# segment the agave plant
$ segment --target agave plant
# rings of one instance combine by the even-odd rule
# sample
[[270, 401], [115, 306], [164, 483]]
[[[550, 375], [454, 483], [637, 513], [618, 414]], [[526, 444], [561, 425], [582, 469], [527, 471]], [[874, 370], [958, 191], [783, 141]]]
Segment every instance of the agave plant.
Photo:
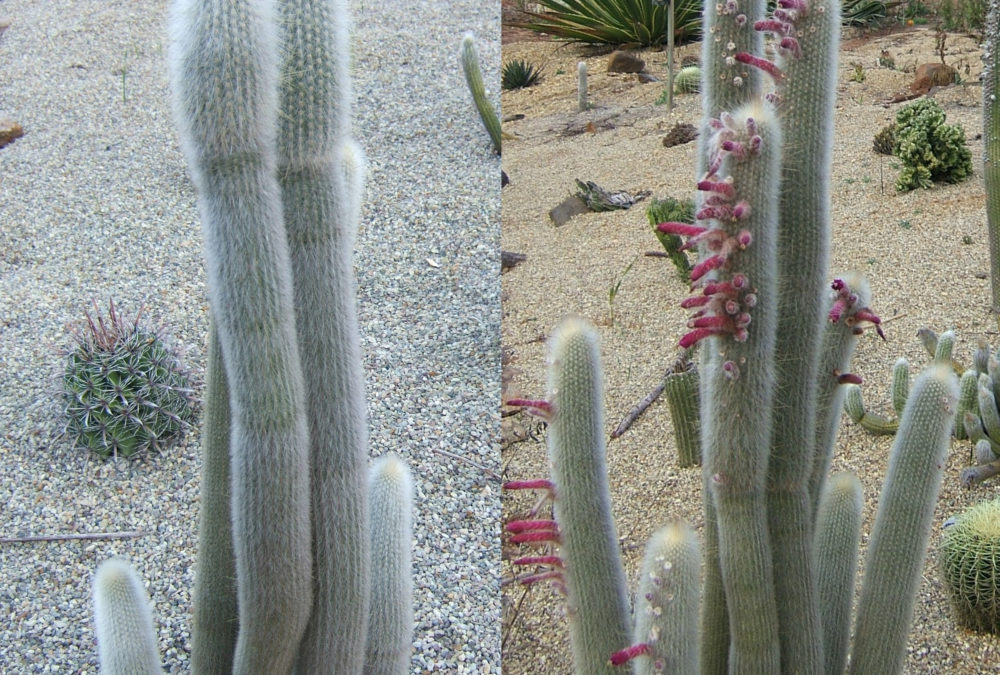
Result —
[[506, 62], [502, 67], [501, 82], [502, 90], [510, 90], [529, 87], [539, 83], [541, 79], [541, 69], [525, 59], [517, 59]]
[[[547, 34], [557, 38], [581, 43], [623, 45], [637, 47], [659, 46], [667, 41], [668, 23], [668, 6], [649, 0], [540, 0], [536, 3], [542, 6], [543, 12], [524, 11], [531, 19], [511, 25]], [[674, 38], [679, 42], [697, 39], [700, 30], [701, 16], [701, 3], [697, 0], [676, 0], [674, 4]]]

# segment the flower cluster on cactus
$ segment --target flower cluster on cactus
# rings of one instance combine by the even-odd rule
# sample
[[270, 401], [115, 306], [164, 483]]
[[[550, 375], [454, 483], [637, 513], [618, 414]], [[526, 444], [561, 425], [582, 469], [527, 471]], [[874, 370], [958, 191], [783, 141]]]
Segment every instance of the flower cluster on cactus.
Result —
[[614, 664], [632, 662], [634, 672], [710, 673], [844, 672], [850, 654], [850, 673], [899, 673], [959, 393], [952, 368], [934, 363], [914, 383], [896, 435], [868, 549], [853, 642], [850, 613], [861, 528], [859, 483], [853, 476], [828, 478], [846, 383], [858, 381], [849, 368], [851, 355], [866, 324], [882, 335], [880, 319], [870, 308], [867, 282], [857, 274], [829, 280], [830, 184], [839, 10], [836, 0], [781, 0], [767, 19], [764, 0], [722, 0], [705, 4], [701, 91], [705, 109], [698, 156], [696, 224], [665, 223], [662, 232], [685, 237], [701, 258], [691, 273], [694, 295], [682, 304], [695, 312], [680, 346], [700, 345], [701, 438], [704, 516], [704, 585], [699, 593], [693, 533], [674, 530], [650, 540], [640, 581], [635, 612], [630, 613], [607, 479], [598, 350], [594, 331], [577, 319], [566, 320], [552, 335], [548, 399], [530, 406], [547, 414], [551, 481], [518, 482], [505, 487], [545, 489], [553, 502], [553, 519], [533, 515], [515, 525], [517, 542], [545, 545], [541, 553], [517, 559], [543, 568], [524, 577], [530, 582], [554, 578], [566, 594], [573, 659], [577, 673], [616, 673]]

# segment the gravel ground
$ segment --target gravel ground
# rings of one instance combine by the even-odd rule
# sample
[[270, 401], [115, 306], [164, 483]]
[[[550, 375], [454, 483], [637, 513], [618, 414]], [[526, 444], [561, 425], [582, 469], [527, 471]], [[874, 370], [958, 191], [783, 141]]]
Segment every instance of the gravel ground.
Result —
[[[98, 562], [113, 555], [129, 558], [146, 581], [154, 606], [161, 648], [168, 672], [187, 671], [200, 461], [198, 432], [158, 458], [116, 468], [75, 449], [63, 438], [58, 392], [62, 348], [93, 297], [104, 306], [111, 295], [127, 314], [144, 304], [151, 319], [167, 329], [199, 380], [204, 372], [207, 306], [195, 197], [170, 119], [164, 58], [166, 2], [5, 0], [0, 10], [13, 24], [0, 38], [0, 108], [23, 125], [27, 135], [0, 151], [0, 487], [4, 500], [0, 536], [141, 530], [146, 536], [128, 540], [0, 544], [0, 672], [96, 672], [96, 654], [90, 606], [90, 578]], [[393, 449], [409, 462], [416, 478], [415, 548], [416, 626], [412, 672], [500, 672], [497, 412], [499, 382], [498, 163], [468, 95], [457, 58], [460, 36], [466, 29], [476, 32], [487, 82], [499, 74], [499, 5], [461, 0], [450, 3], [355, 3], [356, 134], [369, 157], [369, 174], [357, 260], [373, 455]], [[476, 462], [458, 461], [438, 449]]]
[[[661, 141], [675, 122], [698, 123], [701, 103], [697, 95], [677, 96], [673, 114], [655, 103], [665, 83], [639, 84], [634, 76], [606, 73], [607, 55], [547, 41], [505, 43], [504, 60], [523, 58], [545, 69], [540, 86], [502, 93], [505, 115], [524, 115], [505, 124], [504, 168], [512, 181], [502, 192], [502, 242], [504, 250], [527, 254], [527, 260], [503, 275], [503, 346], [507, 355], [507, 396], [537, 398], [545, 395], [546, 337], [565, 315], [578, 314], [596, 325], [601, 337], [605, 380], [606, 430], [610, 433], [630, 409], [660, 383], [690, 314], [678, 305], [688, 293], [668, 261], [643, 255], [659, 247], [646, 221], [645, 202], [627, 211], [582, 214], [559, 228], [552, 225], [547, 212], [575, 190], [573, 179], [591, 180], [610, 190], [651, 190], [655, 198], [692, 196], [695, 143], [665, 148]], [[883, 106], [881, 102], [909, 86], [915, 64], [938, 62], [932, 27], [844, 42], [840, 56], [832, 181], [833, 231], [831, 273], [855, 269], [867, 274], [872, 287], [872, 307], [884, 320], [887, 342], [867, 330], [859, 342], [851, 370], [863, 377], [866, 405], [884, 415], [891, 410], [888, 390], [893, 362], [902, 355], [909, 360], [913, 377], [930, 361], [914, 334], [920, 327], [957, 331], [956, 359], [968, 365], [978, 338], [1000, 347], [994, 318], [989, 315], [989, 261], [982, 176], [980, 51], [973, 38], [949, 33], [945, 61], [959, 69], [965, 84], [939, 89], [934, 95], [949, 121], [964, 126], [976, 174], [965, 182], [896, 194], [894, 160], [872, 152], [872, 138], [902, 105]], [[670, 519], [683, 519], [702, 530], [701, 472], [677, 467], [674, 433], [665, 401], [657, 401], [624, 435], [608, 443], [608, 462], [614, 513], [632, 589], [645, 543], [652, 532]], [[1000, 496], [1000, 483], [994, 479], [970, 491], [961, 487], [958, 476], [969, 461], [969, 443], [954, 441], [948, 457], [910, 633], [904, 673], [994, 674], [1000, 666], [1000, 638], [956, 628], [938, 571], [937, 551], [942, 522], [975, 503]], [[570, 674], [565, 598], [542, 583], [526, 588], [507, 582], [503, 600], [503, 665], [507, 675]], [[865, 501], [862, 547], [866, 547], [893, 437], [875, 437], [845, 419], [838, 438], [832, 470], [856, 472], [862, 482]], [[509, 480], [539, 478], [547, 474], [544, 433], [528, 438], [534, 424], [519, 414], [505, 418], [504, 477]], [[587, 60], [591, 110], [576, 114], [576, 63]], [[510, 495], [504, 497], [504, 519], [524, 518], [536, 496]], [[509, 543], [504, 550], [503, 579], [531, 572], [508, 564], [525, 550]], [[665, 53], [642, 50], [648, 72], [661, 76], [665, 71]], [[896, 60], [897, 70], [878, 66], [883, 49]], [[864, 82], [851, 81], [855, 61], [866, 71]], [[612, 323], [608, 290], [619, 281]], [[697, 54], [698, 45], [690, 45], [681, 54]]]

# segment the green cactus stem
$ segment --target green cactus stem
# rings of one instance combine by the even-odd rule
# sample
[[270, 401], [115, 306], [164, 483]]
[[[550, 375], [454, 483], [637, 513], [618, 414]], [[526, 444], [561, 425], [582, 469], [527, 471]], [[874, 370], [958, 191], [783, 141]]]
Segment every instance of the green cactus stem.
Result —
[[990, 3], [987, 10], [983, 52], [984, 71], [983, 75], [984, 131], [984, 178], [986, 193], [986, 207], [991, 267], [991, 286], [992, 312], [1000, 317], [1000, 251], [1000, 103], [996, 100], [1000, 89], [1000, 71], [997, 60], [1000, 49], [1000, 7]]
[[370, 535], [372, 576], [379, 581], [373, 585], [364, 671], [365, 675], [404, 675], [409, 672], [413, 627], [412, 536], [412, 478], [406, 465], [395, 455], [389, 454], [376, 459], [369, 472], [369, 500], [372, 512]]
[[475, 105], [482, 121], [487, 130], [496, 153], [501, 155], [501, 124], [497, 113], [491, 102], [487, 98], [480, 67], [474, 37], [470, 32], [463, 36], [461, 47], [461, 61], [467, 84], [470, 90]]
[[200, 629], [192, 631], [192, 671], [199, 673], [231, 673], [239, 628], [237, 603], [236, 566], [231, 525], [230, 426], [229, 392], [217, 330], [212, 323], [209, 332], [206, 375], [206, 396], [201, 441], [203, 459], [200, 496], [198, 554], [193, 595], [193, 623]]
[[864, 405], [863, 398], [860, 386], [849, 383], [846, 387], [846, 394], [844, 402], [844, 409], [852, 420], [863, 427], [867, 431], [876, 435], [891, 435], [897, 432], [899, 425], [899, 421], [895, 419], [890, 419], [875, 413], [867, 411]]
[[958, 396], [957, 378], [949, 366], [934, 362], [916, 380], [891, 451], [887, 473], [867, 551], [850, 668], [852, 675], [901, 672], [914, 604], [931, 527], [931, 522], [943, 472]]
[[[175, 114], [182, 144], [199, 194], [199, 206], [204, 234], [209, 297], [230, 389], [232, 510], [240, 627], [233, 667], [238, 672], [288, 672], [292, 667], [312, 607], [307, 420], [304, 385], [296, 337], [290, 258], [282, 216], [275, 146], [280, 61], [270, 4], [179, 1], [173, 12], [170, 58]], [[272, 577], [276, 569], [283, 570], [280, 581]]]
[[678, 465], [681, 469], [701, 465], [700, 413], [699, 380], [698, 371], [694, 363], [686, 358], [686, 353], [678, 359], [667, 372], [665, 378], [665, 393], [677, 443]]
[[587, 66], [585, 61], [578, 62], [578, 111], [581, 112], [588, 110], [588, 89]]
[[334, 662], [347, 673], [363, 669], [371, 581], [367, 492], [367, 418], [353, 267], [353, 255], [365, 171], [362, 151], [350, 138], [351, 109], [349, 19], [344, 0], [283, 0], [278, 24], [283, 30], [277, 166], [294, 287], [296, 330], [305, 381], [310, 450], [309, 455], [313, 575], [313, 607], [296, 666], [299, 672], [319, 672]]
[[102, 675], [152, 675], [162, 673], [153, 625], [151, 606], [143, 584], [131, 567], [125, 561], [118, 559], [108, 559], [99, 566], [94, 577], [93, 596], [96, 625], [96, 633]]

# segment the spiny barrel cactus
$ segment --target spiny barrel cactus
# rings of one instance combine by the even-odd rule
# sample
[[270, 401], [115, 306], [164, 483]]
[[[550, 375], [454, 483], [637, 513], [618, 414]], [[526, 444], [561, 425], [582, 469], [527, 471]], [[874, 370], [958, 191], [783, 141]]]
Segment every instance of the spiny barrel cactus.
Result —
[[[411, 507], [405, 490], [386, 491], [373, 485], [378, 501], [377, 520], [369, 517], [366, 410], [356, 310], [353, 252], [363, 190], [364, 160], [350, 130], [349, 14], [344, 0], [176, 0], [170, 23], [169, 63], [176, 121], [198, 195], [204, 236], [211, 317], [199, 560], [194, 597], [192, 668], [195, 672], [311, 673], [323, 671], [405, 673], [408, 651], [371, 649], [377, 660], [365, 663], [370, 620], [372, 641], [392, 632], [394, 647], [404, 640], [412, 599], [399, 575], [408, 574], [405, 551], [410, 538], [401, 534]], [[379, 596], [379, 615], [370, 617], [373, 591], [371, 541], [394, 540], [398, 575], [373, 581], [392, 585], [393, 592]], [[112, 639], [101, 655], [128, 649]], [[399, 617], [391, 630], [382, 618]]]
[[161, 335], [140, 325], [141, 309], [134, 320], [126, 319], [111, 300], [107, 319], [100, 314], [95, 304], [95, 317], [88, 314], [86, 324], [76, 334], [76, 346], [69, 351], [62, 381], [66, 420], [66, 432], [76, 446], [90, 449], [102, 457], [130, 457], [151, 450], [160, 451], [179, 441], [189, 426], [195, 411], [190, 379], [178, 353], [166, 344]]
[[963, 513], [944, 529], [939, 548], [940, 571], [958, 623], [971, 630], [1000, 634], [1000, 500], [992, 500], [975, 505]]
[[699, 66], [689, 66], [680, 69], [674, 77], [674, 86], [675, 92], [679, 94], [692, 93], [696, 93], [700, 91], [701, 74]]

